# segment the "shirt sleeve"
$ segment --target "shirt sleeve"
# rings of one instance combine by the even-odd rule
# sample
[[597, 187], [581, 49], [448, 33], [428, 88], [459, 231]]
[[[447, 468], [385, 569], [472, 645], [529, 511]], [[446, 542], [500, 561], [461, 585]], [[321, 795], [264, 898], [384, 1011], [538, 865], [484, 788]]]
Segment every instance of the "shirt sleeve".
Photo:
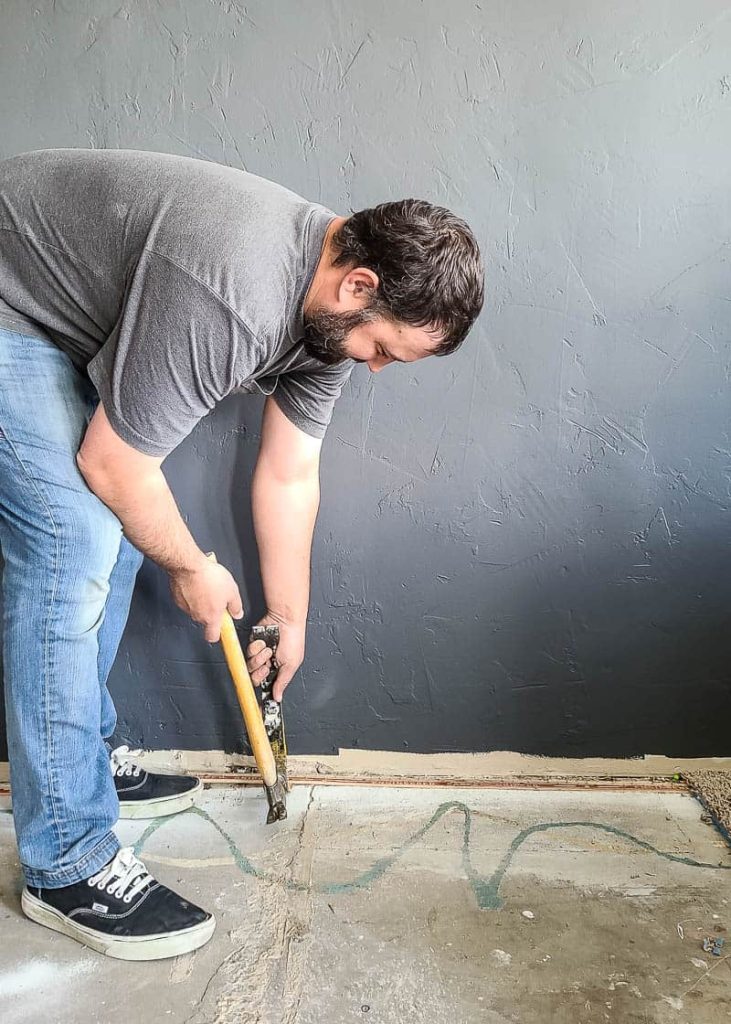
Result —
[[349, 378], [354, 364], [349, 360], [344, 363], [311, 370], [302, 370], [278, 376], [278, 383], [272, 397], [286, 417], [302, 431], [316, 438], [323, 438], [332, 417], [335, 402], [340, 395], [343, 387]]
[[146, 249], [133, 272], [118, 321], [97, 355], [91, 361], [86, 370], [97, 389], [112, 428], [126, 442], [143, 453], [159, 457], [167, 455], [190, 433], [196, 423], [253, 371], [257, 362], [257, 343], [244, 324], [213, 291], [177, 263]]

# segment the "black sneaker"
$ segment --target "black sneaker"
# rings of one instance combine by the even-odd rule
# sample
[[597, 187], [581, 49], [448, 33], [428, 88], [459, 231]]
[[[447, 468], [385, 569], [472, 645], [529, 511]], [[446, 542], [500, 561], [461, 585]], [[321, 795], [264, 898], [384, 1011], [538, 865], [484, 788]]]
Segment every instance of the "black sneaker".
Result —
[[110, 752], [110, 764], [120, 804], [120, 819], [150, 818], [175, 814], [192, 806], [203, 788], [202, 782], [194, 777], [149, 773], [129, 760], [142, 751], [131, 751], [125, 744]]
[[69, 936], [100, 953], [122, 960], [154, 960], [191, 952], [208, 942], [215, 928], [215, 918], [155, 880], [148, 872], [131, 847], [121, 849], [107, 865], [88, 879], [62, 888], [25, 887], [20, 901], [26, 916], [38, 923]]

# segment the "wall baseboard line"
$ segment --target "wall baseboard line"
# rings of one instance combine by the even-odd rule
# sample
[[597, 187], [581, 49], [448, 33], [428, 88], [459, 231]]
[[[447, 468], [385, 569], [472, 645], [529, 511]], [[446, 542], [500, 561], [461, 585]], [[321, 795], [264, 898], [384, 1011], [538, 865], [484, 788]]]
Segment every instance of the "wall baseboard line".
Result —
[[[633, 782], [635, 788], [659, 787], [672, 788], [678, 783], [674, 777], [688, 772], [706, 769], [731, 772], [731, 757], [673, 758], [661, 755], [649, 755], [633, 758], [556, 758], [502, 751], [470, 754], [461, 753], [419, 754], [399, 752], [341, 749], [337, 755], [299, 755], [288, 758], [290, 777], [295, 784], [358, 784], [415, 786], [557, 788], [626, 788]], [[220, 751], [171, 750], [144, 751], [136, 760], [150, 770], [196, 774], [212, 784], [259, 784], [252, 757]], [[0, 784], [8, 784], [7, 762], [0, 762]]]

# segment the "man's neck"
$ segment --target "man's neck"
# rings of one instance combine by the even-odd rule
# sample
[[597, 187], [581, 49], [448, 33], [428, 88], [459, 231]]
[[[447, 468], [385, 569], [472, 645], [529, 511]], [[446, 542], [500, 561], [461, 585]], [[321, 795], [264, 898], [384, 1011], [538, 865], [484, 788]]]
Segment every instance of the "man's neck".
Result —
[[306, 319], [308, 313], [311, 309], [321, 305], [333, 290], [338, 276], [337, 271], [333, 274], [334, 269], [333, 264], [335, 253], [332, 241], [333, 236], [345, 222], [347, 218], [343, 217], [336, 217], [329, 224], [324, 238], [318, 263], [312, 280], [305, 297], [303, 305], [303, 313]]

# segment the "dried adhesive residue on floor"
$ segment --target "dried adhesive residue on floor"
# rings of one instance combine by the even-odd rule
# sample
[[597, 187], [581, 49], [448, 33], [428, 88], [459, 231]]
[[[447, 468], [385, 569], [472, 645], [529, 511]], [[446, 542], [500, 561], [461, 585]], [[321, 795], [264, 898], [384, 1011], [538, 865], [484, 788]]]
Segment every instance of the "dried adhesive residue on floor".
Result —
[[[618, 1024], [664, 1024], [671, 1021], [728, 1022], [731, 961], [703, 951], [703, 939], [723, 936], [731, 918], [731, 852], [714, 829], [700, 821], [701, 807], [691, 797], [674, 793], [585, 793], [476, 790], [428, 790], [320, 786], [295, 789], [287, 823], [264, 827], [265, 802], [258, 790], [210, 790], [197, 811], [157, 822], [124, 822], [120, 829], [122, 841], [134, 843], [159, 877], [217, 912], [218, 927], [212, 943], [186, 958], [137, 967], [106, 960], [21, 919], [17, 906], [18, 877], [9, 816], [0, 814], [0, 868], [2, 925], [9, 962], [0, 971], [0, 1014], [4, 1024], [32, 1021], [44, 998], [67, 999], [58, 1017], [71, 1024], [95, 1018], [108, 1024], [165, 1020], [189, 1024], [368, 1024], [506, 1022], [568, 1024], [609, 1020]], [[31, 960], [53, 968], [31, 1000], [9, 984]], [[59, 978], [73, 975], [73, 985], [59, 986]]]

